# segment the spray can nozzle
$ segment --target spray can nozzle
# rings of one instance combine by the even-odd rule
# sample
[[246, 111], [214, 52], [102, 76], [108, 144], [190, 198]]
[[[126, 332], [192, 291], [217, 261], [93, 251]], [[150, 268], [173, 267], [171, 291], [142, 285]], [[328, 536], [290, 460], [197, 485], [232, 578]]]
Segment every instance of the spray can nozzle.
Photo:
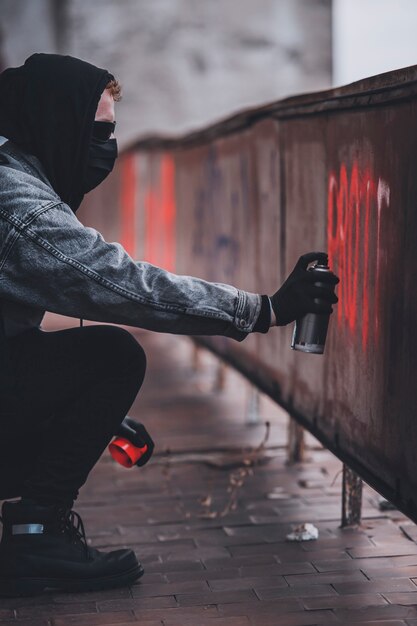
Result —
[[129, 440], [120, 437], [116, 437], [109, 445], [109, 451], [114, 460], [124, 467], [129, 468], [133, 467], [142, 456], [146, 453], [148, 449], [147, 445], [139, 448], [133, 445]]

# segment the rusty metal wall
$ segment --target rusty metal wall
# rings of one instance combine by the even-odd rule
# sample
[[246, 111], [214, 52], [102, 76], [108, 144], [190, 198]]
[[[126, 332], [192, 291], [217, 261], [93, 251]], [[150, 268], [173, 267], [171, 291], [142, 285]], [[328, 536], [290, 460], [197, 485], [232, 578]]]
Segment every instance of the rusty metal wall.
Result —
[[231, 283], [244, 290], [273, 294], [301, 254], [306, 251], [328, 249], [332, 269], [340, 275], [339, 303], [331, 321], [325, 356], [310, 355], [290, 351], [291, 327], [273, 329], [266, 335], [251, 335], [242, 343], [221, 337], [199, 339], [227, 360], [284, 407], [325, 444], [407, 514], [417, 521], [417, 333], [415, 329], [417, 318], [417, 174], [417, 66], [368, 79], [340, 89], [293, 98], [242, 113], [201, 132], [171, 141], [156, 138], [135, 145], [123, 156], [112, 179], [88, 202], [83, 214], [102, 229], [107, 237], [118, 238], [133, 255], [179, 273], [193, 274], [211, 280]]

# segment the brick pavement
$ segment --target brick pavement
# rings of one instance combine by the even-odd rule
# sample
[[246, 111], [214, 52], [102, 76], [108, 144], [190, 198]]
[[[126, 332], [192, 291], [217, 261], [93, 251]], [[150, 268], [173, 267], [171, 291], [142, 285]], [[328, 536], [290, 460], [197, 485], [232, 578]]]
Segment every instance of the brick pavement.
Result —
[[[37, 598], [0, 599], [0, 626], [37, 626], [130, 625], [135, 622], [143, 626], [295, 626], [354, 625], [417, 626], [417, 545], [399, 529], [406, 520], [397, 511], [382, 513], [377, 508], [378, 497], [370, 488], [365, 489], [364, 520], [361, 529], [340, 530], [341, 463], [308, 436], [307, 460], [302, 464], [287, 467], [285, 452], [287, 416], [265, 397], [261, 401], [261, 423], [247, 426], [244, 419], [250, 386], [237, 374], [228, 369], [224, 391], [212, 390], [216, 375], [216, 359], [207, 353], [201, 353], [199, 370], [195, 370], [194, 348], [189, 340], [166, 335], [137, 332], [148, 356], [148, 371], [144, 386], [130, 414], [147, 423], [158, 444], [153, 461], [144, 468], [128, 470], [116, 465], [106, 452], [83, 488], [76, 509], [82, 514], [92, 545], [102, 548], [133, 547], [146, 568], [144, 578], [131, 588], [81, 594], [49, 594]], [[313, 522], [321, 532], [318, 541], [299, 544], [284, 541], [293, 523]], [[265, 420], [270, 420], [270, 435], [263, 449], [253, 453], [266, 434]], [[413, 537], [413, 529], [407, 524], [407, 533]]]

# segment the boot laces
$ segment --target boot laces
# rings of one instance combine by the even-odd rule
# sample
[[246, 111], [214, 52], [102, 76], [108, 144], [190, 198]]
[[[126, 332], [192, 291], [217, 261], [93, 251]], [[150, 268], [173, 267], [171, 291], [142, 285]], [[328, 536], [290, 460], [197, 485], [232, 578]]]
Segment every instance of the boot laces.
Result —
[[87, 556], [89, 554], [89, 550], [83, 522], [80, 515], [76, 512], [72, 510], [64, 510], [63, 515], [61, 519], [62, 523], [61, 529], [68, 537], [71, 543], [82, 543]]

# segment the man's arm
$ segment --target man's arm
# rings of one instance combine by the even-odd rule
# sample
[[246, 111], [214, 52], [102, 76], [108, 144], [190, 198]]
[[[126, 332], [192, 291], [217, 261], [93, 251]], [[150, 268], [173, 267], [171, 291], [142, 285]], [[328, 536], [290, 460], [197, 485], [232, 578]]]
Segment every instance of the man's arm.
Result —
[[[41, 211], [27, 223], [15, 219], [11, 224], [17, 235], [2, 262], [0, 277], [0, 296], [61, 314], [95, 321], [126, 324], [161, 332], [194, 335], [224, 335], [242, 341], [254, 328], [261, 308], [261, 296], [221, 283], [212, 283], [189, 276], [179, 276], [147, 263], [133, 261], [120, 244], [107, 243], [97, 231], [83, 226], [66, 204], [58, 204]], [[3, 220], [9, 218], [1, 211]]]

